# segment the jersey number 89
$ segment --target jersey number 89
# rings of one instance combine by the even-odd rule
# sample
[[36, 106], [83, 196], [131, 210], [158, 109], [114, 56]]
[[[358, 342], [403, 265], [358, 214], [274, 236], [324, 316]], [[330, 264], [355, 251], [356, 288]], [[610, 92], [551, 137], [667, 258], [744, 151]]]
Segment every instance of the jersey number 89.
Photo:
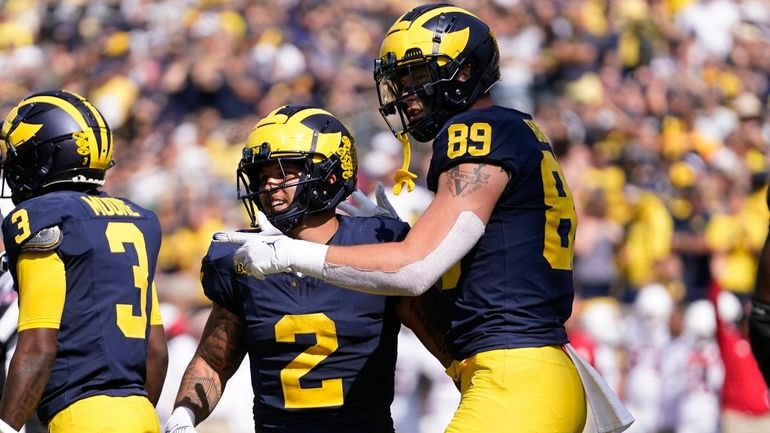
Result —
[[543, 151], [543, 158], [541, 162], [541, 173], [543, 182], [544, 200], [546, 207], [544, 234], [544, 244], [543, 255], [553, 269], [566, 270], [571, 270], [577, 219], [571, 194], [558, 164], [553, 155], [550, 151]]
[[450, 125], [447, 129], [448, 139], [447, 156], [452, 159], [468, 154], [472, 156], [483, 156], [489, 154], [491, 149], [492, 135], [492, 129], [490, 123], [481, 122], [470, 124], [470, 127], [465, 124], [459, 123]]

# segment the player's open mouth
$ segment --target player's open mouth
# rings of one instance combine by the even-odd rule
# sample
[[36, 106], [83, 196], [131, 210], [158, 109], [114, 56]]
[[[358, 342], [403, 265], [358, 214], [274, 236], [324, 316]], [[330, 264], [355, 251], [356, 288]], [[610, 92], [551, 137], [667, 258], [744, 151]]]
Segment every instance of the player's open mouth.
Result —
[[278, 213], [287, 209], [288, 208], [288, 204], [285, 200], [281, 199], [274, 199], [270, 201], [270, 206], [272, 213]]

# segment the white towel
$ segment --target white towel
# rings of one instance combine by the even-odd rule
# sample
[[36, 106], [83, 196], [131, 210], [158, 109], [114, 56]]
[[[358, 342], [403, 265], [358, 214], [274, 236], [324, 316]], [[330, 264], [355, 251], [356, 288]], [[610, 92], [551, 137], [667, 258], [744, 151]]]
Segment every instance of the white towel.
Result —
[[587, 400], [593, 414], [598, 433], [617, 433], [625, 431], [635, 420], [602, 377], [587, 361], [582, 358], [570, 344], [565, 344], [567, 352], [576, 367], [582, 382]]

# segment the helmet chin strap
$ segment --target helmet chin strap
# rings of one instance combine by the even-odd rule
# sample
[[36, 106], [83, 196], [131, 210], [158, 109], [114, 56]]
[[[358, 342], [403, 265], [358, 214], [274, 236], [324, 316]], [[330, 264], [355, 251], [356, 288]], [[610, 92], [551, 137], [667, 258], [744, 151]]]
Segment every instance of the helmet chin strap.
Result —
[[409, 170], [409, 168], [411, 157], [411, 151], [410, 142], [407, 134], [402, 131], [396, 134], [397, 139], [401, 142], [404, 156], [402, 166], [394, 175], [394, 179], [395, 183], [393, 187], [393, 192], [397, 197], [400, 193], [405, 185], [410, 193], [415, 187], [415, 183], [414, 181], [418, 176]]

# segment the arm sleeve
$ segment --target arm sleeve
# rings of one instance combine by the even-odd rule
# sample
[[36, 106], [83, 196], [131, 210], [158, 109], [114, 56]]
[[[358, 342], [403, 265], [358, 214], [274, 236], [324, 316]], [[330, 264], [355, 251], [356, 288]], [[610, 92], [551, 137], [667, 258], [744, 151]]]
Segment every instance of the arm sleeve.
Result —
[[19, 314], [18, 331], [37, 328], [46, 328], [59, 329], [66, 295], [66, 280], [64, 264], [56, 252], [51, 251], [47, 252], [25, 252], [21, 254], [17, 266], [19, 294]]
[[442, 275], [469, 252], [485, 232], [485, 225], [480, 218], [471, 211], [466, 211], [461, 213], [447, 235], [434, 250], [430, 252], [421, 260], [390, 272], [361, 269], [328, 263], [324, 264], [322, 278], [337, 285], [343, 286], [355, 291], [379, 295], [414, 296], [422, 294], [435, 284]]

